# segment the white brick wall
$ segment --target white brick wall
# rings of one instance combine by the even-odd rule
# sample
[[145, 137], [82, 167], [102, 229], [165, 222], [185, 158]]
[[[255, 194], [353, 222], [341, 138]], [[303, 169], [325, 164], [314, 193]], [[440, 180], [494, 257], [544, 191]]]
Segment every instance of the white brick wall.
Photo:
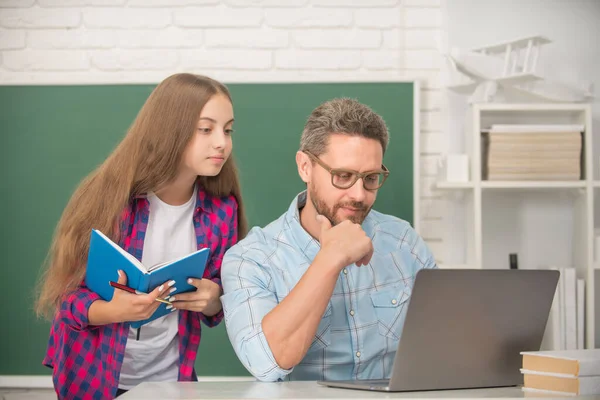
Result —
[[440, 59], [436, 48], [444, 33], [442, 21], [443, 5], [441, 0], [0, 0], [0, 84], [91, 83], [121, 83], [158, 82], [174, 72], [183, 71], [202, 73], [229, 82], [391, 79], [417, 79], [421, 81], [421, 208], [422, 233], [439, 257], [442, 241], [439, 228], [443, 215], [443, 201], [432, 187], [436, 175], [439, 155], [447, 149], [442, 132], [445, 105], [440, 86]]
[[[80, 26], [82, 21], [82, 11], [79, 9], [65, 9], [43, 8], [35, 5], [29, 8], [4, 8], [0, 9], [0, 26], [7, 28], [25, 28], [29, 29], [50, 28], [63, 29], [76, 28]], [[0, 6], [4, 6], [3, 1]]]
[[328, 8], [305, 7], [296, 9], [276, 8], [266, 8], [263, 10], [265, 24], [272, 27], [285, 28], [332, 28], [336, 27], [343, 28], [351, 28], [353, 25], [353, 13], [351, 9], [337, 8]]

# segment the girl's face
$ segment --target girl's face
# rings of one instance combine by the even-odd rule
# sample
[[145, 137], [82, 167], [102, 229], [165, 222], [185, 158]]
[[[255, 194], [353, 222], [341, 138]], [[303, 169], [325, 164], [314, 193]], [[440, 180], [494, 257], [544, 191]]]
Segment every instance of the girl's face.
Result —
[[183, 168], [196, 175], [205, 176], [215, 176], [219, 174], [224, 164], [230, 155], [232, 150], [233, 116], [233, 108], [229, 99], [224, 94], [216, 94], [206, 103], [201, 112], [195, 132], [183, 155]]

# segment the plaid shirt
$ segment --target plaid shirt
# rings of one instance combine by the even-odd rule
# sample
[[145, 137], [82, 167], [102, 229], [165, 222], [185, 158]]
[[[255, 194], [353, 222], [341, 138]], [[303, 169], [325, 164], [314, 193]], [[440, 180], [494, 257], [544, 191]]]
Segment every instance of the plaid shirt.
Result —
[[[55, 317], [51, 328], [48, 348], [43, 364], [53, 369], [53, 381], [59, 399], [112, 399], [116, 395], [129, 329], [129, 323], [118, 323], [92, 327], [88, 321], [89, 306], [100, 297], [82, 284], [77, 290], [66, 295]], [[203, 277], [221, 285], [220, 271], [224, 252], [237, 241], [237, 203], [234, 196], [223, 198], [212, 197], [199, 187], [193, 220], [198, 248], [210, 247], [210, 257]], [[179, 340], [179, 381], [196, 380], [194, 365], [201, 337], [201, 321], [210, 327], [218, 325], [223, 317], [223, 311], [212, 317], [206, 317], [202, 313], [180, 310], [178, 330]], [[141, 261], [149, 213], [149, 202], [145, 196], [139, 196], [124, 210], [120, 225], [122, 241], [118, 244]]]
[[246, 237], [225, 254], [222, 271], [224, 293], [222, 299], [228, 335], [238, 356], [246, 368], [258, 379], [264, 381], [293, 380], [336, 380], [389, 378], [395, 354], [399, 341], [416, 273], [423, 268], [437, 268], [434, 258], [424, 242], [407, 222], [372, 210], [361, 226], [373, 242], [374, 254], [368, 266], [349, 265], [341, 271], [330, 299], [311, 345], [303, 360], [291, 370], [281, 369], [275, 361], [261, 326], [262, 319], [286, 297], [305, 273], [320, 249], [320, 244], [301, 227], [298, 209], [306, 203], [306, 193], [302, 192], [292, 203], [287, 213], [263, 229], [255, 228]]

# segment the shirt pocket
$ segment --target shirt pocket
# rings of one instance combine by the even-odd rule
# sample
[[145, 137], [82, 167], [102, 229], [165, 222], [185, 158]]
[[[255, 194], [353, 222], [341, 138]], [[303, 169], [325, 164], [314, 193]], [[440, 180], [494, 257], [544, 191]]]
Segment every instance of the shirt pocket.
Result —
[[318, 327], [314, 338], [308, 351], [309, 353], [313, 351], [322, 349], [330, 345], [331, 341], [331, 319], [332, 307], [330, 302], [329, 302], [321, 320]]
[[381, 335], [397, 340], [399, 340], [406, 313], [407, 301], [410, 296], [409, 288], [404, 287], [396, 287], [386, 290], [374, 292], [370, 294], [371, 299], [378, 322], [378, 330]]

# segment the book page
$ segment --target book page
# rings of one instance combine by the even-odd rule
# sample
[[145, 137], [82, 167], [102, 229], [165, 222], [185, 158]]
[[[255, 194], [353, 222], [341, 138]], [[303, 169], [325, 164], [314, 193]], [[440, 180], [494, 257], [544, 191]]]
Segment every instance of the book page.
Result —
[[149, 268], [148, 267], [148, 272], [152, 272], [156, 270], [171, 264], [175, 262], [191, 256], [195, 254], [204, 250], [206, 250], [203, 248], [189, 254], [182, 256], [178, 258], [174, 259], [154, 265]]
[[141, 271], [148, 274], [149, 271], [143, 264], [132, 255], [127, 252], [105, 235], [101, 231], [94, 229], [95, 232], [103, 238], [124, 256], [134, 265]]

